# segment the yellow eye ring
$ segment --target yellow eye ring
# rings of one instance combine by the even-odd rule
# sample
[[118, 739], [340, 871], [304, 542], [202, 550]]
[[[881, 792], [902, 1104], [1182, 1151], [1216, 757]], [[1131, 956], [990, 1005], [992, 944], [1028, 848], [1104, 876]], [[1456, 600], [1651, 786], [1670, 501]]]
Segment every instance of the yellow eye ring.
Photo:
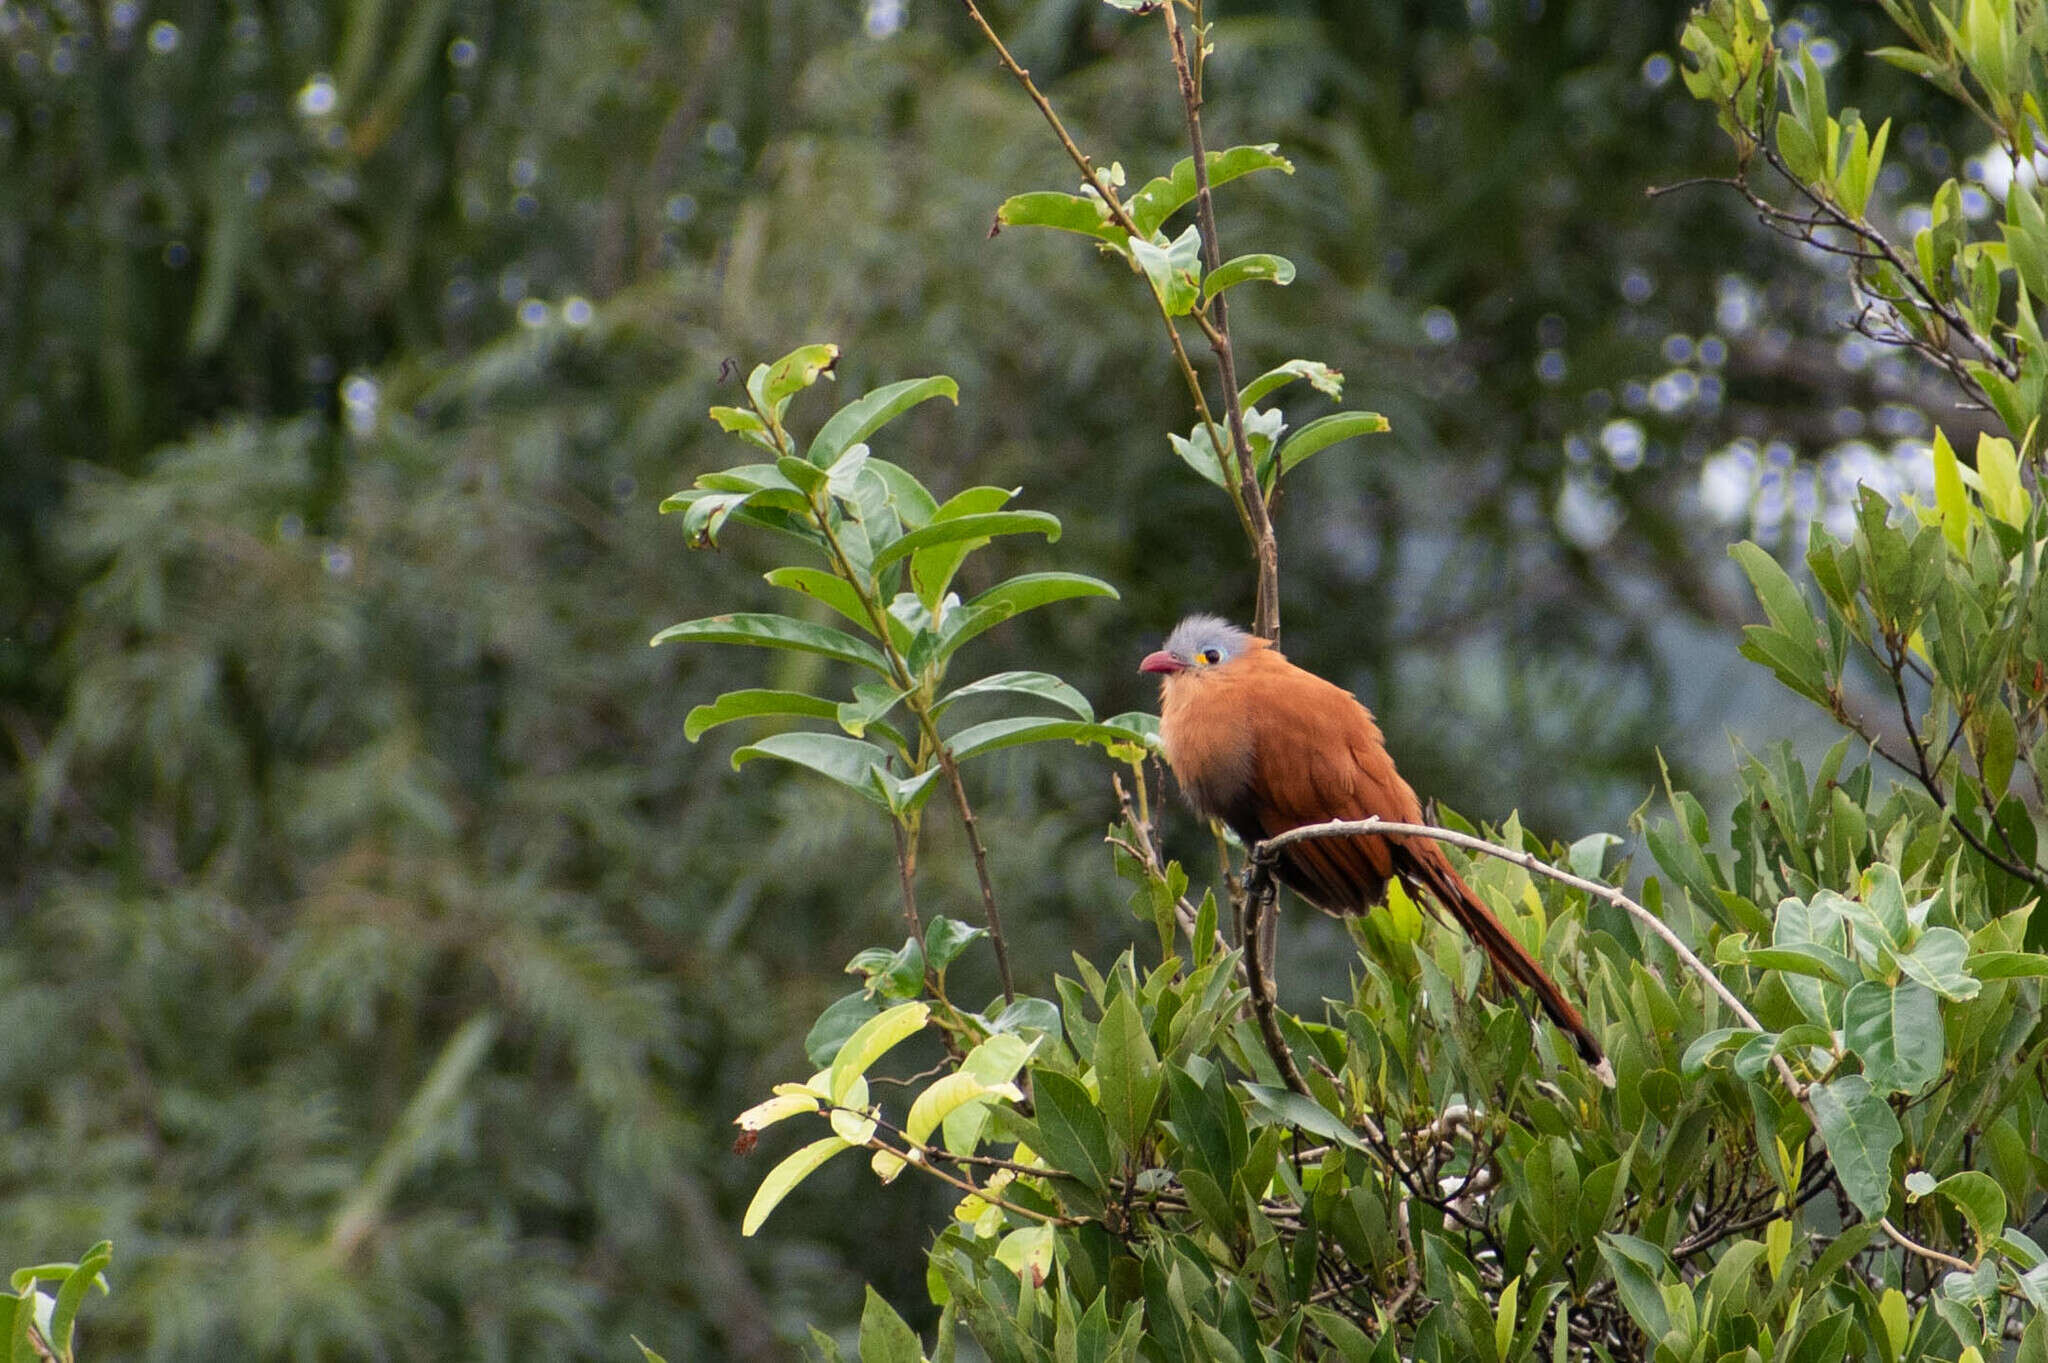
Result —
[[1212, 665], [1218, 662], [1221, 656], [1219, 650], [1212, 647], [1201, 651], [1198, 655], [1198, 660], [1205, 665]]

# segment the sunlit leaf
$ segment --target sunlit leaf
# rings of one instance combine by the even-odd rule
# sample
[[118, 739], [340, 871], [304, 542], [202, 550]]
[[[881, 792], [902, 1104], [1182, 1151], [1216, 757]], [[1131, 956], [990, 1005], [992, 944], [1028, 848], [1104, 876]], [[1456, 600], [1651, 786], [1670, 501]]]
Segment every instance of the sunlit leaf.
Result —
[[962, 686], [942, 697], [933, 707], [934, 716], [940, 715], [955, 702], [971, 697], [994, 694], [1019, 694], [1046, 700], [1090, 721], [1094, 719], [1092, 707], [1083, 694], [1059, 678], [1048, 673], [1031, 671], [1009, 671], [994, 674]]
[[1202, 281], [1202, 295], [1205, 300], [1237, 284], [1249, 281], [1267, 281], [1283, 286], [1292, 282], [1297, 274], [1294, 265], [1286, 258], [1270, 254], [1257, 253], [1239, 256], [1223, 263]]
[[[1197, 188], [1192, 157], [1180, 160], [1168, 175], [1150, 180], [1130, 199], [1127, 208], [1141, 235], [1148, 238], [1173, 212], [1195, 199]], [[1264, 169], [1277, 169], [1292, 175], [1293, 164], [1277, 153], [1277, 144], [1243, 145], [1220, 151], [1210, 151], [1206, 158], [1207, 177], [1212, 189], [1248, 173]]]
[[1002, 226], [1041, 226], [1083, 234], [1118, 245], [1126, 242], [1128, 234], [1111, 220], [1103, 203], [1095, 197], [1048, 191], [1035, 191], [1011, 196], [997, 209], [996, 220]]
[[732, 759], [735, 769], [756, 758], [767, 757], [795, 764], [825, 776], [868, 800], [885, 803], [871, 782], [869, 772], [879, 767], [887, 775], [888, 752], [873, 743], [841, 735], [806, 732], [794, 732], [775, 735], [736, 750]]
[[684, 734], [693, 743], [711, 728], [737, 720], [765, 716], [790, 716], [831, 719], [838, 709], [833, 702], [801, 692], [755, 689], [727, 692], [712, 703], [695, 707], [686, 716]]
[[837, 629], [776, 614], [739, 613], [713, 616], [672, 625], [652, 637], [651, 646], [679, 640], [714, 643], [737, 644], [801, 651], [862, 665], [887, 677], [890, 673], [889, 661], [875, 645]]
[[942, 397], [958, 405], [958, 384], [946, 375], [903, 380], [883, 386], [842, 407], [820, 427], [807, 452], [807, 460], [817, 466], [829, 466], [849, 448], [867, 438], [898, 415], [923, 402]]
[[1197, 298], [1201, 269], [1199, 229], [1192, 225], [1178, 237], [1162, 246], [1146, 240], [1133, 239], [1130, 244], [1131, 253], [1146, 275], [1163, 309], [1168, 316], [1180, 316], [1190, 312]]
[[823, 1138], [800, 1149], [779, 1163], [763, 1180], [744, 1214], [741, 1230], [743, 1236], [752, 1236], [784, 1198], [807, 1177], [831, 1158], [853, 1146], [836, 1135]]
[[835, 1101], [840, 1101], [855, 1079], [863, 1077], [869, 1067], [896, 1045], [921, 1030], [929, 1016], [930, 1008], [922, 1002], [910, 1002], [896, 1006], [868, 1020], [849, 1037], [833, 1060], [830, 1071], [830, 1090]]
[[1313, 455], [1340, 441], [1357, 436], [1380, 433], [1390, 430], [1389, 422], [1381, 414], [1369, 412], [1338, 412], [1316, 419], [1299, 428], [1279, 447], [1278, 462], [1282, 475]]
[[1342, 397], [1343, 373], [1319, 361], [1298, 358], [1290, 360], [1263, 373], [1240, 390], [1240, 407], [1246, 409], [1254, 407], [1268, 394], [1289, 383], [1305, 379], [1317, 390], [1334, 399]]

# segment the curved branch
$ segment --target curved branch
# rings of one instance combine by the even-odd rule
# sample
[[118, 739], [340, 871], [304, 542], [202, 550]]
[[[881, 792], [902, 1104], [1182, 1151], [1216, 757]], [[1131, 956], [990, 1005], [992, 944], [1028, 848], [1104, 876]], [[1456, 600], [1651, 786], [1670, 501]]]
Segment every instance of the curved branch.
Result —
[[[1280, 850], [1294, 843], [1323, 838], [1369, 834], [1384, 836], [1427, 838], [1505, 860], [1535, 874], [1572, 886], [1623, 910], [1658, 937], [1751, 1029], [1765, 1031], [1758, 1019], [1664, 922], [1621, 890], [1559, 869], [1526, 852], [1442, 827], [1386, 821], [1375, 817], [1357, 821], [1335, 821], [1299, 827], [1260, 842], [1252, 851], [1254, 866], [1270, 867]], [[1887, 1217], [1880, 1217], [1876, 1224], [1897, 1246], [1926, 1259], [1964, 1272], [1975, 1268], [1970, 1262], [1912, 1240]], [[1773, 1057], [1774, 1064], [1793, 1096], [1810, 1111], [1807, 1086], [1798, 1079], [1782, 1055]]]

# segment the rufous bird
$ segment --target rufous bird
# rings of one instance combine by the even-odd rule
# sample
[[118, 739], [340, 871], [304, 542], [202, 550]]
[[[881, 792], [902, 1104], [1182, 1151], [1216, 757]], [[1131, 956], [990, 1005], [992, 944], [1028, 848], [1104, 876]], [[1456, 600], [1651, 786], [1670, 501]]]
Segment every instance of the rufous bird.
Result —
[[[1373, 715], [1353, 694], [1291, 663], [1275, 646], [1214, 616], [1194, 615], [1183, 620], [1139, 669], [1162, 677], [1161, 738], [1165, 756], [1190, 804], [1204, 817], [1224, 821], [1248, 847], [1289, 830], [1317, 823], [1371, 818], [1415, 824], [1424, 822], [1418, 796], [1396, 770]], [[1458, 874], [1436, 841], [1367, 834], [1300, 841], [1280, 850], [1275, 869], [1279, 879], [1317, 907], [1336, 915], [1361, 914], [1380, 902], [1390, 879], [1399, 879], [1420, 902], [1425, 891], [1486, 954], [1501, 974], [1528, 988], [1597, 1074], [1608, 1074], [1600, 1045], [1578, 1011], [1528, 951], [1511, 935]]]

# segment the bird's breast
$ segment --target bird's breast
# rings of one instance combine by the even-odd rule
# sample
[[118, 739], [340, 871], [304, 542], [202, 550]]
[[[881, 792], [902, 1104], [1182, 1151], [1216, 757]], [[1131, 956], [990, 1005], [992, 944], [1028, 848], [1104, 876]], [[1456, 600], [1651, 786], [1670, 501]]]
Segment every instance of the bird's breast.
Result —
[[1255, 758], [1251, 713], [1226, 677], [1184, 677], [1166, 687], [1162, 700], [1160, 736], [1166, 758], [1190, 803], [1205, 817], [1231, 819], [1251, 783]]

